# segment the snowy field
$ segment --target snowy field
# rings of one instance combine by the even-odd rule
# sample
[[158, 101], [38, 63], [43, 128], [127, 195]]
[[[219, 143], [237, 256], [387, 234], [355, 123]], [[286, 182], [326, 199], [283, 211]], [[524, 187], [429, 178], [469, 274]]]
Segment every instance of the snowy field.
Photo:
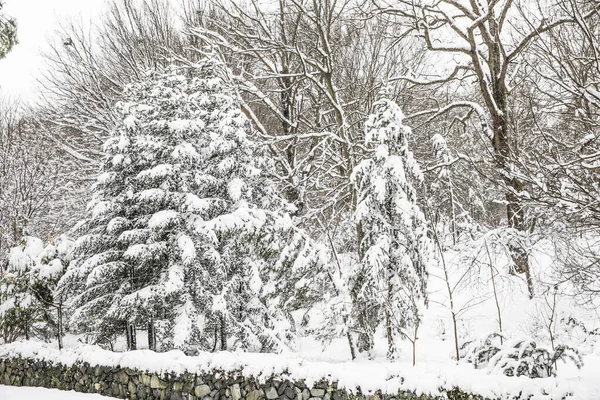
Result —
[[87, 394], [72, 392], [61, 391], [53, 389], [22, 387], [13, 387], [0, 385], [0, 400], [41, 400], [39, 399], [47, 400], [97, 400], [110, 399], [107, 397], [101, 396], [97, 394]]

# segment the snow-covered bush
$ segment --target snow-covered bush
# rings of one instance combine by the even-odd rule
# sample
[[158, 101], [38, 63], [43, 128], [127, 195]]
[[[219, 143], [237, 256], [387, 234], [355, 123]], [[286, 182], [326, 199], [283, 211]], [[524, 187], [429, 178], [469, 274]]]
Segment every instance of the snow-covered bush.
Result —
[[488, 367], [491, 373], [501, 373], [507, 376], [526, 376], [532, 378], [540, 378], [554, 376], [556, 372], [555, 367], [557, 361], [570, 361], [574, 363], [577, 368], [581, 368], [583, 362], [581, 356], [577, 350], [569, 346], [563, 345], [556, 346], [554, 350], [546, 348], [537, 344], [533, 339], [516, 339], [508, 341], [503, 345], [501, 350], [490, 359]]
[[106, 157], [87, 216], [78, 226], [79, 237], [74, 246], [74, 261], [58, 287], [71, 295], [72, 325], [87, 334], [93, 342], [107, 344], [127, 327], [130, 348], [135, 348], [135, 327], [149, 330], [149, 347], [156, 349], [180, 348], [187, 351], [225, 349], [229, 347], [259, 350], [284, 350], [289, 344], [293, 327], [287, 311], [301, 306], [312, 294], [311, 277], [321, 262], [320, 251], [304, 233], [296, 228], [288, 214], [292, 209], [278, 194], [268, 175], [275, 168], [263, 148], [251, 140], [254, 133], [250, 123], [241, 110], [239, 98], [224, 66], [214, 59], [206, 59], [191, 67], [172, 67], [151, 73], [141, 81], [128, 87], [117, 110], [122, 120], [105, 144]]
[[560, 318], [559, 324], [559, 328], [562, 334], [568, 338], [576, 341], [580, 343], [588, 343], [593, 344], [599, 340], [600, 340], [600, 328], [588, 328], [584, 322], [571, 315]]
[[473, 363], [476, 368], [485, 368], [492, 374], [502, 374], [508, 376], [524, 376], [532, 378], [542, 378], [556, 375], [556, 365], [558, 361], [571, 362], [578, 368], [582, 368], [583, 362], [581, 355], [575, 348], [565, 345], [557, 345], [554, 350], [538, 344], [535, 340], [528, 338], [505, 340], [500, 334], [494, 333], [484, 339], [465, 343], [461, 349], [461, 356], [465, 362]]
[[490, 359], [498, 353], [501, 349], [503, 340], [504, 340], [503, 336], [497, 333], [493, 333], [484, 338], [465, 342], [460, 349], [460, 358], [465, 361], [473, 364], [477, 368], [483, 368], [487, 366]]

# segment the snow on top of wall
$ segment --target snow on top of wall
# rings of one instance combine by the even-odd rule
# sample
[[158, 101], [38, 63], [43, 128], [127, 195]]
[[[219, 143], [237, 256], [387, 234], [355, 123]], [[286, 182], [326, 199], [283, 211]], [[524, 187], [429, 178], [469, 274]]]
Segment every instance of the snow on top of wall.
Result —
[[440, 395], [439, 388], [451, 389], [457, 387], [464, 391], [490, 398], [509, 399], [516, 395], [533, 400], [559, 400], [570, 394], [577, 400], [591, 400], [597, 398], [598, 387], [567, 379], [553, 378], [535, 379], [489, 375], [467, 364], [445, 365], [424, 364], [413, 367], [406, 363], [359, 360], [338, 363], [311, 361], [300, 358], [290, 358], [285, 355], [234, 352], [202, 353], [195, 357], [187, 356], [181, 351], [158, 353], [147, 350], [141, 350], [122, 353], [111, 352], [95, 346], [87, 345], [61, 350], [51, 348], [45, 343], [29, 341], [0, 345], [0, 358], [21, 357], [68, 365], [80, 362], [87, 362], [93, 366], [97, 365], [129, 368], [156, 373], [205, 373], [211, 371], [239, 371], [242, 375], [264, 381], [274, 375], [296, 380], [304, 379], [308, 386], [323, 379], [338, 382], [338, 387], [354, 392], [359, 386], [365, 394], [379, 390], [385, 393], [394, 394], [401, 390], [414, 391], [418, 394]]

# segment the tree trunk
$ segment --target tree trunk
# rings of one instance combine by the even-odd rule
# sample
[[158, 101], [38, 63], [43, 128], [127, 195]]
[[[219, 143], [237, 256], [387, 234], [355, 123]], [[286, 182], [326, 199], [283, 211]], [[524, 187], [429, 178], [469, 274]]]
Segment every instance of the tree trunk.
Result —
[[63, 319], [62, 313], [63, 315], [62, 308], [62, 302], [59, 302], [57, 306], [57, 337], [59, 349], [63, 349], [63, 328], [62, 317]]
[[[509, 158], [511, 153], [508, 139], [507, 128], [507, 124], [503, 116], [497, 116], [493, 118], [494, 122], [494, 148], [497, 162], [499, 166], [502, 178], [507, 188], [505, 194], [508, 226], [520, 232], [527, 232], [528, 228], [526, 222], [526, 212], [523, 204], [518, 195], [524, 189], [524, 184], [518, 179], [510, 174]], [[509, 249], [516, 273], [524, 274], [526, 279], [530, 298], [533, 298], [534, 293], [530, 270], [529, 258], [526, 250], [519, 243], [510, 243]]]
[[128, 350], [136, 350], [137, 348], [136, 328], [135, 328], [134, 324], [127, 322], [126, 328], [127, 342]]
[[220, 329], [220, 343], [221, 349], [222, 351], [227, 350], [227, 340], [226, 327], [226, 323], [225, 319], [223, 315], [219, 315]]
[[219, 324], [215, 323], [214, 328], [214, 342], [212, 350], [212, 352], [216, 352], [218, 346], [219, 340], [219, 330], [218, 325]]
[[[387, 306], [385, 312], [386, 333], [388, 345], [387, 355], [387, 359], [391, 360], [395, 359], [395, 355], [396, 351], [395, 346], [393, 335], [393, 331], [391, 314], [390, 307], [392, 303], [392, 294], [393, 288], [391, 283], [388, 283], [387, 298]], [[392, 275], [388, 267], [388, 281]]]
[[136, 350], [137, 348], [137, 342], [136, 329], [135, 325], [131, 324], [130, 330], [131, 334], [131, 350]]
[[454, 311], [451, 311], [452, 320], [453, 326], [454, 344], [455, 348], [455, 356], [457, 361], [461, 360], [460, 359], [459, 342], [458, 338], [457, 319], [456, 315]]
[[[490, 107], [492, 117], [493, 139], [493, 144], [495, 160], [499, 172], [506, 188], [505, 195], [508, 226], [520, 232], [524, 232], [528, 231], [526, 224], [526, 213], [525, 208], [518, 195], [523, 191], [524, 185], [519, 179], [512, 175], [510, 161], [516, 156], [513, 154], [509, 140], [509, 132], [507, 116], [508, 112], [506, 90], [500, 82], [496, 82], [493, 89], [495, 106]], [[529, 261], [527, 251], [520, 245], [516, 243], [509, 245], [509, 249], [516, 273], [525, 274], [527, 282], [530, 298], [533, 298], [533, 288], [530, 273]]]
[[[364, 278], [360, 275], [355, 282], [355, 286], [351, 292], [355, 306], [360, 304], [361, 308], [357, 310], [357, 321], [360, 329], [359, 330], [357, 341], [357, 348], [360, 353], [370, 353], [373, 347], [373, 341], [371, 337], [368, 312], [368, 305], [360, 302], [358, 298], [357, 288], [362, 286]], [[361, 222], [356, 225], [357, 245], [357, 249], [359, 260], [361, 263], [364, 255], [362, 249], [362, 242], [364, 238], [364, 233]], [[356, 209], [356, 204], [353, 205]], [[356, 199], [353, 201], [356, 203]]]
[[[489, 38], [485, 39], [488, 55], [489, 76], [481, 68], [480, 59], [474, 44], [476, 40], [472, 30], [469, 37], [472, 47], [472, 58], [478, 77], [478, 82], [488, 110], [491, 116], [492, 128], [492, 143], [494, 151], [494, 157], [497, 169], [505, 186], [505, 195], [508, 226], [522, 232], [527, 232], [526, 219], [526, 213], [523, 203], [519, 197], [525, 185], [512, 172], [511, 161], [516, 158], [515, 149], [511, 149], [509, 125], [508, 90], [506, 85], [507, 79], [507, 72], [505, 55], [500, 47], [500, 28], [496, 19], [492, 18], [489, 21]], [[515, 266], [515, 272], [525, 274], [527, 282], [530, 298], [533, 298], [533, 287], [530, 274], [530, 268], [527, 251], [518, 244], [514, 244], [509, 247], [510, 254]]]
[[392, 330], [390, 311], [386, 309], [385, 314], [386, 328], [386, 332], [388, 347], [387, 354], [386, 356], [388, 360], [394, 360], [395, 358], [395, 346], [393, 336], [393, 328]]
[[351, 333], [349, 332], [347, 332], [346, 337], [347, 335], [347, 339], [349, 346], [351, 354], [351, 359], [354, 360], [356, 359], [356, 355], [355, 348], [352, 338]]
[[156, 341], [154, 325], [154, 321], [150, 320], [148, 324], [147, 332], [148, 340], [148, 346], [149, 350], [157, 351], [156, 350]]

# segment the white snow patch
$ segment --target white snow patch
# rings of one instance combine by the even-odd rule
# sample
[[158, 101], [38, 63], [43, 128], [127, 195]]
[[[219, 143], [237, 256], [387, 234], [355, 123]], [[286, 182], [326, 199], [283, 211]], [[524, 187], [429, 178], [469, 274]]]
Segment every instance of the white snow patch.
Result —
[[173, 221], [178, 219], [180, 214], [176, 211], [172, 210], [161, 210], [161, 211], [154, 213], [150, 219], [148, 223], [149, 228], [154, 229], [160, 229], [170, 225]]
[[[228, 352], [201, 352], [197, 357], [188, 356], [177, 350], [161, 353], [143, 350], [120, 353], [111, 352], [94, 346], [84, 345], [60, 351], [44, 343], [29, 341], [0, 345], [0, 358], [22, 357], [67, 365], [86, 361], [92, 366], [101, 365], [115, 367], [132, 368], [159, 374], [171, 373], [180, 374], [186, 372], [202, 374], [216, 370], [239, 371], [245, 376], [254, 377], [263, 382], [274, 376], [286, 379], [304, 379], [309, 386], [324, 378], [330, 381], [338, 381], [338, 387], [354, 393], [358, 385], [365, 395], [380, 390], [384, 393], [394, 394], [401, 390], [414, 391], [418, 394], [440, 395], [439, 388], [459, 387], [464, 391], [492, 398], [508, 399], [517, 394], [532, 400], [558, 400], [570, 392], [576, 400], [595, 400], [600, 390], [600, 382], [591, 375], [584, 385], [581, 379], [540, 378], [536, 379], [490, 375], [467, 364], [440, 363], [423, 363], [414, 367], [406, 362], [390, 362], [378, 360], [359, 360], [334, 363], [308, 360], [304, 357], [258, 353]], [[179, 326], [183, 329], [190, 328], [191, 318]]]
[[112, 398], [103, 396], [96, 394], [80, 393], [72, 391], [63, 391], [56, 389], [50, 389], [35, 387], [16, 387], [0, 385], [0, 399], [5, 400], [37, 400], [41, 399], [48, 400], [107, 400]]

